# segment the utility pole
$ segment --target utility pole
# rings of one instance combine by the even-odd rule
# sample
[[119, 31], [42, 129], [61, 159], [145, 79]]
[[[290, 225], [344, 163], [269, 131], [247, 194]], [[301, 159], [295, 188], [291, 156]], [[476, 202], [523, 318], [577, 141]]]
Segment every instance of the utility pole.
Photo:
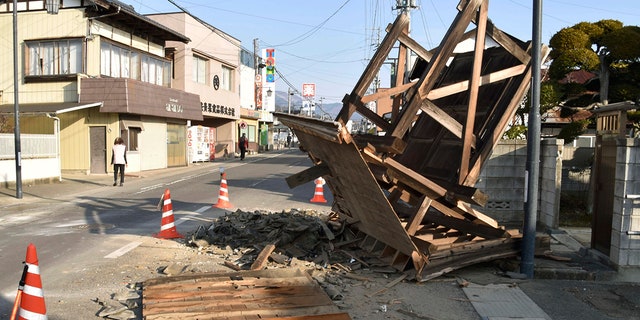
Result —
[[288, 114], [291, 114], [291, 95], [292, 97], [291, 89], [292, 88], [288, 87], [287, 104], [288, 102]]
[[[412, 9], [417, 8], [416, 0], [397, 0], [397, 4], [396, 9], [401, 9], [400, 13], [405, 13], [408, 19], [408, 35], [410, 35], [411, 29], [411, 18], [410, 13]], [[408, 82], [408, 78], [410, 73], [411, 63], [411, 55], [410, 50], [406, 50], [405, 73], [403, 76], [406, 82]]]
[[13, 0], [13, 65], [14, 77], [13, 81], [14, 91], [14, 134], [15, 164], [16, 186], [16, 199], [23, 199], [22, 182], [21, 148], [20, 131], [19, 108], [19, 86], [18, 77], [19, 73], [18, 60], [18, 51], [19, 53], [18, 44], [17, 15], [17, 0]]
[[537, 215], [539, 191], [538, 185], [539, 173], [540, 139], [540, 92], [541, 70], [541, 39], [542, 17], [542, 0], [533, 0], [533, 24], [532, 37], [533, 37], [531, 67], [532, 77], [531, 84], [532, 88], [531, 95], [532, 99], [529, 113], [527, 143], [527, 186], [525, 201], [525, 217], [523, 225], [523, 237], [522, 244], [520, 273], [525, 274], [530, 280], [534, 275], [534, 259]]
[[255, 75], [257, 75], [259, 74], [259, 70], [260, 58], [258, 54], [259, 49], [258, 44], [258, 38], [255, 38], [253, 41], [253, 47], [254, 65]]

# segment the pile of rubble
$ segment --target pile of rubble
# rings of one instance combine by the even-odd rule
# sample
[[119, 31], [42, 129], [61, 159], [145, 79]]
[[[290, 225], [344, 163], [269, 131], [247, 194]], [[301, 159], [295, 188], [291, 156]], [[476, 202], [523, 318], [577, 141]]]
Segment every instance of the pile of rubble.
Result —
[[[357, 245], [362, 239], [359, 235], [334, 213], [329, 214], [312, 210], [289, 209], [278, 212], [236, 210], [216, 219], [210, 223], [200, 225], [192, 231], [186, 233], [185, 250], [195, 250], [197, 254], [210, 256], [212, 263], [221, 264], [233, 271], [273, 269], [296, 269], [313, 271], [313, 278], [325, 291], [331, 300], [338, 301], [343, 299], [343, 277], [368, 283], [369, 279], [352, 272], [363, 269], [380, 274], [392, 274], [398, 272], [371, 253], [364, 252]], [[93, 300], [101, 306], [98, 316], [107, 319], [138, 319], [141, 315], [142, 283], [128, 285], [124, 293], [112, 294], [112, 301]], [[167, 277], [203, 272], [181, 262], [177, 262], [157, 269], [160, 275]], [[409, 278], [407, 274], [402, 274], [402, 280]]]
[[247, 269], [255, 260], [260, 252], [266, 248], [273, 248], [273, 252], [269, 255], [273, 261], [280, 263], [289, 262], [291, 258], [313, 261], [321, 265], [329, 263], [328, 258], [331, 251], [329, 240], [333, 240], [344, 231], [343, 225], [332, 216], [310, 210], [301, 211], [294, 209], [276, 213], [261, 211], [248, 212], [239, 210], [214, 220], [211, 224], [199, 226], [190, 236], [189, 245], [195, 247], [200, 251], [226, 254], [229, 261], [238, 253], [242, 254], [232, 262], [240, 269]]

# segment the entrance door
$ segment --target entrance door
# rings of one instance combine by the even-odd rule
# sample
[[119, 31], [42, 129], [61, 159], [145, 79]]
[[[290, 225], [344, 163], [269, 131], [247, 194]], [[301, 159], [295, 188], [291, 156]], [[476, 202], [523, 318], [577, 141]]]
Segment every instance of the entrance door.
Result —
[[95, 174], [102, 174], [107, 173], [106, 166], [106, 127], [102, 126], [91, 126], [90, 129], [90, 173]]
[[614, 194], [617, 145], [615, 139], [605, 139], [601, 136], [597, 136], [594, 165], [595, 169], [595, 176], [594, 197], [591, 247], [607, 255], [608, 256], [610, 252]]
[[186, 155], [186, 126], [184, 125], [173, 124], [167, 123], [167, 167], [185, 166], [187, 164]]

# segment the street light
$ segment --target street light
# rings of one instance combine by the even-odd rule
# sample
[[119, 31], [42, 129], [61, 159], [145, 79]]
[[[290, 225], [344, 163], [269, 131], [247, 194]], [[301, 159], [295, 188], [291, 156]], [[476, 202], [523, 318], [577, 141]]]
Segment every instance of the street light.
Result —
[[[19, 97], [18, 78], [19, 74], [18, 59], [18, 37], [17, 26], [18, 22], [17, 17], [17, 0], [13, 0], [13, 50], [14, 84], [13, 82], [14, 90], [14, 138], [16, 182], [16, 198], [23, 199], [22, 184], [21, 155], [20, 127], [19, 116]], [[45, 4], [48, 14], [57, 14], [59, 10], [60, 0], [46, 0]]]

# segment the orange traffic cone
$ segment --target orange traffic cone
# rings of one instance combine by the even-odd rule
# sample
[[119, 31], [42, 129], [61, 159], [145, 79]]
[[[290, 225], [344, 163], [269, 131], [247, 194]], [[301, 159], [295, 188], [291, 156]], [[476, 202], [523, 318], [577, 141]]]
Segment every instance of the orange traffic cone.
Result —
[[231, 208], [234, 206], [229, 202], [228, 191], [228, 190], [226, 178], [226, 174], [225, 172], [221, 172], [221, 179], [219, 193], [218, 202], [213, 206], [215, 207], [224, 209], [227, 208]]
[[315, 184], [315, 188], [314, 197], [309, 201], [312, 202], [318, 202], [325, 203], [328, 201], [324, 198], [323, 191], [323, 186], [325, 183], [324, 178], [320, 177], [314, 180]]
[[28, 244], [25, 263], [27, 267], [27, 271], [24, 282], [24, 287], [20, 299], [20, 308], [18, 314], [18, 319], [22, 320], [33, 319], [47, 319], [46, 313], [46, 309], [40, 274], [36, 249], [33, 244]]
[[162, 210], [161, 229], [160, 233], [154, 234], [154, 237], [165, 239], [184, 238], [184, 236], [177, 232], [174, 221], [173, 210], [171, 201], [170, 197], [170, 193], [169, 189], [166, 189], [161, 199], [163, 202]]

